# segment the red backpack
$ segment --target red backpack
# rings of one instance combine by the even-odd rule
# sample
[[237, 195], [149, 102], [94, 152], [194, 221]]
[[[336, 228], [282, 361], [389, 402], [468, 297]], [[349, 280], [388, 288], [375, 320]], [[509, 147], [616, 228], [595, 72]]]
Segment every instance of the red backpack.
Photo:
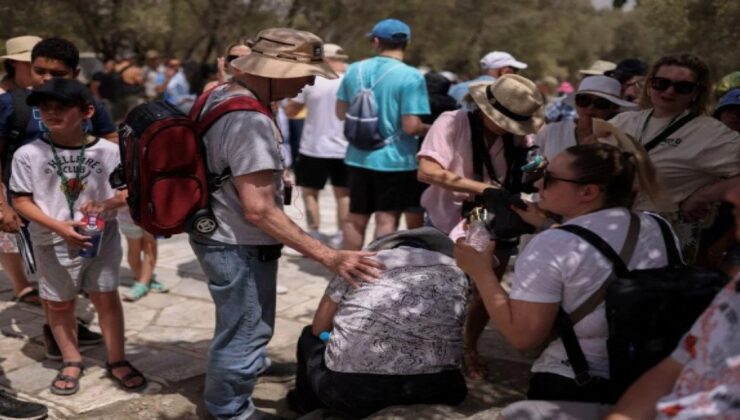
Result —
[[229, 167], [221, 174], [210, 173], [207, 167], [203, 136], [220, 117], [232, 111], [256, 111], [272, 117], [270, 109], [253, 98], [243, 95], [228, 99], [201, 115], [211, 90], [203, 94], [197, 99], [188, 116], [164, 101], [142, 104], [132, 109], [120, 127], [119, 143], [122, 161], [121, 170], [110, 181], [117, 186], [128, 185], [127, 202], [134, 222], [151, 234], [165, 236], [185, 232], [195, 232], [207, 235], [213, 233], [219, 225], [209, 205], [210, 193], [218, 189], [231, 175]]

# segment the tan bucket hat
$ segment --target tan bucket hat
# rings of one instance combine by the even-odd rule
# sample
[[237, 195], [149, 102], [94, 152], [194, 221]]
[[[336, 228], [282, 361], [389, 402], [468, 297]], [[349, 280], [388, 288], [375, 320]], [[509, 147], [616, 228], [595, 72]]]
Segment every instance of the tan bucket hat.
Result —
[[498, 78], [495, 82], [479, 83], [470, 85], [470, 94], [472, 98], [484, 114], [500, 127], [513, 134], [522, 135], [535, 133], [544, 122], [544, 107], [545, 101], [542, 95], [537, 89], [535, 83], [524, 77], [514, 74], [507, 74]]
[[231, 66], [241, 72], [258, 76], [277, 79], [296, 78], [310, 76], [319, 76], [329, 79], [334, 79], [339, 76], [324, 62], [323, 41], [317, 36], [309, 32], [286, 28], [271, 28], [260, 31], [254, 41], [250, 42], [251, 53], [241, 57], [231, 62]]
[[27, 62], [31, 62], [31, 52], [35, 45], [43, 39], [36, 36], [20, 36], [18, 37], [11, 38], [6, 41], [6, 55], [0, 56], [0, 63], [8, 59], [16, 61]]

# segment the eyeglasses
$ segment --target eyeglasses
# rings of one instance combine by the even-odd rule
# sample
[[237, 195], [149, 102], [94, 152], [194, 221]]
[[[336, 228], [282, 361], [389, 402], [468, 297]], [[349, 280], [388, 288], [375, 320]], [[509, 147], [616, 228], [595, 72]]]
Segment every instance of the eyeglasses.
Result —
[[611, 102], [604, 98], [581, 94], [577, 94], [575, 97], [575, 102], [577, 106], [583, 108], [587, 108], [592, 105], [597, 109], [604, 110], [612, 109], [615, 105]]
[[581, 185], [585, 185], [588, 183], [581, 180], [577, 180], [562, 178], [554, 176], [548, 171], [544, 170], [542, 174], [543, 185], [545, 189], [552, 185], [553, 181], [559, 181], [572, 183]]
[[698, 86], [698, 84], [694, 82], [688, 81], [674, 81], [670, 79], [661, 77], [652, 77], [650, 84], [652, 89], [662, 92], [667, 90], [669, 87], [673, 86], [674, 92], [678, 94], [685, 95], [690, 94], [694, 92]]

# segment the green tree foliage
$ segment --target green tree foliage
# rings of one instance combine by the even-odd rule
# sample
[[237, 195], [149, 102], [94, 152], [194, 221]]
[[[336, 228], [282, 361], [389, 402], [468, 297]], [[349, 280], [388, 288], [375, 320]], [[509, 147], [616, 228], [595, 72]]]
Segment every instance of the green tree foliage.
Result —
[[615, 10], [594, 10], [590, 0], [287, 0], [25, 0], [0, 0], [0, 15], [5, 17], [0, 28], [0, 39], [25, 34], [66, 36], [82, 47], [109, 57], [128, 50], [141, 54], [150, 48], [199, 62], [211, 61], [236, 39], [253, 37], [260, 29], [272, 26], [290, 26], [315, 32], [328, 41], [342, 45], [355, 60], [374, 54], [366, 36], [376, 21], [388, 17], [395, 17], [410, 23], [413, 33], [407, 56], [409, 62], [439, 70], [450, 70], [471, 76], [478, 73], [478, 59], [488, 51], [499, 50], [508, 51], [531, 66], [524, 73], [532, 78], [547, 74], [575, 78], [578, 70], [601, 58], [616, 61], [630, 56], [652, 61], [666, 53], [686, 51], [698, 54], [709, 61], [717, 76], [740, 68], [740, 54], [735, 53], [740, 25], [740, 0], [640, 0], [632, 11], [620, 10], [624, 1], [614, 1]]

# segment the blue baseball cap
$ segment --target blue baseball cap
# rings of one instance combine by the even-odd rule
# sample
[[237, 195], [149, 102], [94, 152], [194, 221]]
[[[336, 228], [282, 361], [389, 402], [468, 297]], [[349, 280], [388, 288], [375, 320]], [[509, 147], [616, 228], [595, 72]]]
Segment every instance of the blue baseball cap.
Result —
[[402, 21], [395, 19], [385, 19], [376, 24], [368, 35], [368, 36], [395, 41], [406, 41], [410, 39], [411, 35], [410, 27]]
[[718, 104], [718, 105], [713, 114], [716, 117], [718, 117], [724, 107], [725, 108], [731, 106], [740, 106], [740, 88], [734, 88], [723, 95]]

